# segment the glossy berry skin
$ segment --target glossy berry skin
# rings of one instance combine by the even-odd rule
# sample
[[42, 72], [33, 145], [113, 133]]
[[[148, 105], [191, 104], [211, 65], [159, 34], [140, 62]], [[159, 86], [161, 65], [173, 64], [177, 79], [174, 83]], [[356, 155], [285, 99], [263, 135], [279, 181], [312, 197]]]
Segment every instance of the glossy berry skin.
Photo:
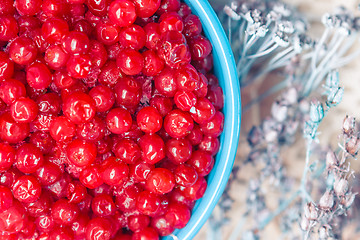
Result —
[[160, 16], [159, 23], [160, 32], [163, 33], [165, 33], [171, 31], [175, 31], [182, 32], [184, 28], [184, 24], [180, 15], [175, 12], [168, 12]]
[[105, 136], [106, 126], [103, 119], [100, 118], [95, 116], [93, 119], [88, 122], [80, 124], [77, 127], [77, 134], [78, 138], [84, 140], [88, 141], [93, 142], [101, 140]]
[[177, 84], [174, 77], [174, 70], [170, 68], [166, 67], [161, 71], [159, 75], [156, 76], [154, 80], [155, 82], [155, 86], [156, 90], [164, 96], [169, 97], [173, 97], [175, 94], [177, 90]]
[[152, 134], [160, 130], [162, 126], [162, 117], [158, 111], [153, 107], [150, 106], [142, 108], [138, 113], [137, 116], [137, 123], [140, 128], [143, 132]]
[[7, 79], [11, 78], [14, 72], [14, 63], [10, 60], [8, 55], [4, 52], [1, 51], [0, 54], [0, 79]]
[[0, 208], [1, 212], [2, 212], [8, 209], [13, 205], [13, 201], [14, 201], [12, 193], [10, 189], [4, 186], [0, 186]]
[[111, 3], [109, 8], [108, 13], [109, 18], [112, 22], [120, 27], [125, 27], [130, 25], [135, 22], [137, 16], [136, 13], [135, 6], [131, 1], [125, 0], [116, 0]]
[[117, 57], [116, 61], [117, 65], [121, 70], [121, 71], [127, 75], [135, 75], [140, 73], [144, 65], [144, 59], [142, 55], [137, 51], [133, 49], [125, 49], [120, 51]]
[[153, 193], [145, 190], [146, 191], [140, 192], [137, 196], [136, 203], [136, 207], [139, 212], [145, 215], [149, 215], [149, 216], [156, 213], [160, 206], [160, 201], [161, 201], [160, 197]]
[[30, 38], [26, 37], [19, 37], [12, 41], [9, 48], [9, 55], [12, 60], [16, 63], [22, 65], [26, 65], [32, 63], [36, 58], [38, 50], [34, 43]]
[[20, 80], [12, 79], [8, 79], [4, 81], [3, 81], [0, 86], [0, 98], [8, 105], [12, 104], [14, 101], [21, 97], [25, 97], [26, 95], [26, 90], [24, 84], [19, 81]]
[[92, 13], [97, 16], [104, 16], [106, 13], [108, 5], [109, 7], [110, 2], [109, 0], [86, 0], [86, 4], [91, 12]]
[[185, 64], [178, 69], [176, 70], [175, 75], [177, 85], [179, 90], [186, 91], [193, 91], [197, 90], [200, 86], [200, 78], [198, 73], [196, 69], [190, 64]]
[[46, 155], [46, 154], [50, 154], [53, 150], [56, 142], [55, 141], [48, 132], [47, 132], [38, 131], [31, 134], [29, 142], [36, 146], [37, 147]]
[[220, 147], [220, 143], [219, 139], [215, 137], [205, 136], [204, 136], [202, 140], [199, 144], [198, 146], [199, 150], [205, 151], [213, 156], [218, 152]]
[[69, 57], [69, 55], [64, 51], [60, 45], [52, 45], [46, 50], [45, 54], [44, 59], [50, 68], [55, 70], [60, 69], [65, 66]]
[[159, 236], [155, 229], [150, 227], [146, 227], [146, 228], [140, 231], [134, 233], [132, 237], [132, 240], [158, 240], [159, 238]]
[[134, 3], [136, 9], [136, 13], [138, 17], [142, 18], [146, 18], [150, 17], [155, 14], [159, 7], [161, 2], [161, 0], [135, 0]]
[[26, 76], [27, 82], [29, 86], [35, 89], [39, 89], [39, 90], [47, 88], [51, 82], [52, 78], [51, 73], [47, 66], [44, 64], [37, 62], [35, 62], [35, 63], [28, 67]]
[[199, 35], [202, 31], [202, 26], [199, 17], [195, 15], [191, 14], [190, 14], [184, 18], [184, 34], [187, 38], [191, 38]]
[[16, 0], [15, 3], [16, 10], [22, 15], [35, 15], [40, 11], [42, 2], [41, 0]]
[[67, 187], [66, 194], [67, 200], [68, 198], [69, 203], [79, 203], [85, 199], [87, 194], [87, 190], [85, 186], [84, 186], [78, 181], [74, 181], [70, 183], [69, 183]]
[[86, 233], [86, 239], [89, 240], [109, 240], [111, 239], [112, 225], [111, 223], [108, 219], [99, 217], [98, 218], [94, 218], [90, 220], [87, 226]]
[[174, 101], [176, 105], [180, 110], [184, 111], [188, 111], [196, 105], [197, 99], [194, 93], [193, 92], [177, 91], [174, 97]]
[[199, 98], [196, 103], [196, 104], [192, 110], [190, 111], [191, 113], [191, 115], [195, 122], [202, 124], [210, 120], [214, 117], [216, 111], [215, 108], [209, 100], [205, 98]]
[[105, 112], [111, 109], [115, 102], [115, 97], [113, 91], [108, 87], [102, 85], [98, 85], [90, 90], [89, 94], [90, 98], [91, 96], [95, 102], [97, 112]]
[[200, 125], [200, 128], [201, 130], [204, 134], [205, 135], [213, 137], [218, 137], [221, 133], [223, 131], [224, 123], [224, 116], [222, 112], [217, 111], [212, 119]]
[[96, 24], [96, 30], [97, 40], [106, 45], [111, 45], [116, 43], [119, 39], [119, 35], [120, 31], [119, 27], [111, 22], [105, 21], [104, 22], [100, 22], [97, 26]]
[[180, 164], [185, 162], [190, 159], [192, 152], [192, 146], [190, 142], [186, 139], [182, 138], [177, 139], [173, 138], [169, 140], [166, 143], [165, 149], [166, 155], [172, 162], [176, 164]]
[[2, 3], [0, 7], [0, 15], [14, 14], [13, 13], [15, 12], [14, 1], [12, 0], [6, 0], [2, 1]]
[[69, 225], [73, 222], [75, 221], [79, 214], [79, 210], [78, 206], [72, 203], [70, 203], [66, 200], [65, 199], [61, 199], [59, 200], [53, 204], [51, 212], [52, 218], [54, 219], [55, 223], [60, 224]]
[[175, 228], [181, 229], [179, 228], [184, 228], [190, 219], [191, 215], [190, 209], [185, 205], [184, 204], [174, 203], [170, 203], [168, 209], [167, 213], [165, 214], [165, 218], [169, 221], [173, 223]]
[[96, 105], [93, 99], [87, 94], [80, 92], [75, 92], [70, 95], [70, 96], [66, 98], [63, 104], [63, 111], [65, 116], [69, 118], [73, 123], [78, 124], [90, 121], [95, 115], [96, 109]]
[[126, 186], [122, 189], [121, 190], [120, 194], [113, 193], [116, 195], [116, 205], [121, 211], [125, 212], [129, 212], [133, 211], [136, 207], [136, 200], [138, 195], [140, 191], [139, 187], [138, 187], [135, 185], [128, 185], [130, 186]]
[[[6, 210], [0, 213], [0, 219], [1, 227], [0, 231], [5, 233], [12, 234], [19, 232], [25, 225], [25, 220], [24, 209], [22, 205], [17, 201], [14, 201], [14, 202], [13, 206]], [[5, 235], [3, 239], [9, 240], [7, 239], [10, 239], [6, 237], [9, 237]], [[9, 222], [8, 219], [12, 219]], [[16, 239], [15, 237], [12, 239]]]
[[163, 168], [156, 168], [152, 170], [151, 171], [146, 181], [146, 189], [154, 193], [159, 194], [164, 194], [170, 192], [171, 192], [175, 185], [175, 178], [173, 174], [170, 170]]
[[210, 167], [211, 169], [214, 163], [214, 160], [212, 156], [204, 151], [199, 150], [193, 152], [191, 157], [189, 161], [187, 161], [187, 165], [188, 164], [191, 166], [198, 172], [199, 176], [206, 176]]
[[127, 139], [122, 139], [117, 143], [115, 144], [112, 150], [113, 152], [116, 156], [118, 158], [125, 163], [129, 164], [133, 164], [137, 162], [141, 156], [140, 148], [139, 147], [133, 140]]
[[71, 224], [71, 228], [74, 233], [74, 238], [77, 239], [85, 239], [86, 233], [86, 228], [89, 221], [89, 216], [88, 216], [84, 214], [79, 214], [79, 215], [75, 221]]
[[146, 36], [146, 41], [145, 45], [149, 50], [153, 50], [153, 51], [157, 50], [159, 44], [161, 39], [161, 33], [159, 27], [159, 23], [151, 22], [147, 24], [146, 24], [143, 29], [144, 29]]
[[103, 67], [101, 68], [101, 72], [100, 72], [98, 81], [102, 84], [111, 88], [115, 86], [119, 81], [120, 77], [123, 75], [118, 67], [117, 68], [116, 62], [112, 61], [107, 61]]
[[84, 33], [76, 31], [71, 31], [61, 39], [63, 49], [68, 53], [71, 54], [83, 54], [87, 53], [89, 49], [90, 41], [87, 35]]
[[172, 111], [165, 117], [164, 122], [164, 128], [169, 135], [174, 138], [179, 138], [184, 137], [188, 134], [190, 133], [194, 126], [193, 120], [190, 115], [189, 113], [177, 109]]
[[142, 182], [146, 180], [151, 170], [154, 169], [154, 165], [149, 164], [141, 162], [138, 163], [134, 164], [133, 164], [129, 166], [130, 172], [130, 178], [135, 182]]
[[54, 83], [56, 87], [60, 89], [64, 89], [69, 88], [73, 86], [77, 83], [77, 80], [68, 75], [68, 74], [66, 71], [62, 70], [55, 72], [52, 77]]
[[101, 194], [99, 195], [98, 195], [93, 198], [91, 206], [94, 214], [100, 217], [105, 217], [113, 215], [115, 211], [115, 205], [112, 199], [109, 195], [105, 194]]
[[0, 139], [3, 141], [10, 143], [17, 143], [25, 139], [29, 134], [30, 128], [28, 124], [26, 123], [17, 123], [12, 117], [10, 113], [3, 113], [0, 117]]
[[129, 168], [127, 164], [120, 162], [114, 157], [109, 157], [109, 158], [105, 160], [102, 164], [101, 169], [101, 176], [104, 182], [109, 185], [111, 186], [115, 186], [120, 185], [127, 181], [129, 174]]
[[0, 16], [0, 27], [1, 25], [0, 34], [0, 41], [8, 41], [15, 38], [17, 36], [19, 29], [18, 24], [16, 20], [13, 16]]
[[51, 162], [45, 162], [43, 165], [38, 168], [34, 174], [42, 185], [47, 186], [53, 184], [61, 178], [62, 172], [59, 166]]
[[32, 144], [28, 143], [21, 145], [17, 150], [16, 155], [16, 165], [17, 169], [24, 173], [34, 173], [44, 162], [44, 157], [42, 153], [39, 148], [38, 148]]
[[224, 104], [224, 99], [223, 92], [220, 86], [216, 85], [213, 85], [212, 87], [211, 85], [207, 93], [207, 98], [213, 105], [216, 110], [219, 110], [223, 108]]
[[50, 44], [60, 43], [62, 38], [69, 32], [69, 27], [66, 21], [63, 20], [58, 18], [52, 18], [45, 22], [42, 26], [41, 31], [41, 35], [46, 42]]
[[87, 77], [90, 71], [91, 65], [92, 64], [90, 56], [85, 54], [80, 54], [78, 55], [72, 55], [69, 59], [66, 66], [67, 70], [69, 73], [69, 75], [75, 78], [83, 78]]
[[106, 121], [107, 127], [112, 133], [119, 134], [126, 132], [131, 129], [132, 119], [130, 114], [127, 110], [120, 108], [114, 108], [108, 113], [106, 117]]
[[201, 198], [204, 194], [207, 186], [207, 183], [204, 177], [199, 176], [197, 180], [192, 186], [188, 187], [181, 187], [180, 189], [184, 196], [185, 197], [190, 200], [197, 200]]
[[173, 102], [171, 98], [159, 96], [154, 96], [150, 101], [150, 106], [151, 106], [157, 109], [158, 111], [163, 117], [167, 115], [173, 108]]
[[162, 0], [161, 4], [157, 12], [157, 14], [161, 15], [162, 14], [167, 12], [171, 12], [173, 11], [177, 12], [180, 8], [180, 1], [178, 0]]
[[95, 144], [94, 143], [78, 139], [74, 139], [67, 147], [66, 150], [67, 156], [70, 161], [70, 162], [79, 167], [83, 167], [88, 166], [93, 162], [94, 162], [97, 154], [97, 149]]
[[192, 38], [191, 38], [189, 42], [189, 45], [192, 59], [195, 60], [199, 60], [203, 59], [208, 56], [211, 52], [212, 48], [211, 44], [209, 40], [202, 36], [196, 36]]
[[176, 183], [181, 186], [186, 187], [192, 186], [197, 180], [198, 178], [198, 174], [194, 168], [189, 165], [185, 164], [182, 164], [177, 167], [174, 172], [175, 178]]
[[129, 77], [123, 77], [116, 85], [114, 91], [117, 104], [122, 105], [122, 106], [131, 108], [137, 106], [141, 100], [142, 92], [141, 84], [135, 78]]
[[147, 76], [155, 76], [161, 72], [164, 67], [164, 61], [158, 56], [157, 56], [156, 52], [151, 50], [148, 50], [142, 53], [144, 60], [144, 66], [142, 70], [143, 74]]
[[149, 225], [150, 221], [150, 219], [148, 216], [144, 215], [133, 215], [128, 218], [128, 226], [131, 231], [136, 232], [137, 232], [145, 228]]
[[45, 93], [47, 94], [40, 95], [37, 99], [36, 101], [39, 109], [39, 112], [48, 114], [57, 115], [60, 113], [61, 109], [61, 100], [59, 96], [57, 94], [53, 93]]
[[75, 134], [75, 128], [76, 130], [75, 124], [70, 121], [67, 117], [63, 116], [59, 116], [52, 121], [50, 125], [50, 132], [51, 136], [54, 140], [58, 142], [62, 141], [66, 141], [72, 138]]
[[142, 27], [139, 26], [139, 25], [133, 24], [129, 26], [121, 29], [119, 33], [119, 42], [122, 47], [126, 47], [138, 50], [144, 47], [146, 40], [146, 36], [145, 32]]
[[34, 177], [30, 175], [23, 175], [17, 179], [12, 187], [12, 191], [15, 198], [21, 202], [28, 203], [34, 202], [40, 197], [41, 193], [41, 186], [37, 179]]
[[6, 143], [0, 143], [0, 172], [2, 172], [8, 170], [12, 165], [15, 161], [15, 153], [16, 155], [15, 149], [8, 144]]
[[101, 42], [94, 40], [90, 40], [89, 51], [89, 53], [87, 53], [91, 56], [92, 60], [92, 66], [96, 68], [101, 68], [106, 62], [108, 58], [107, 52], [104, 46]]
[[102, 177], [101, 179], [100, 169], [96, 166], [90, 166], [86, 168], [80, 173], [79, 179], [81, 183], [85, 186], [90, 189], [93, 189], [100, 186], [103, 182]]
[[143, 161], [150, 164], [154, 164], [158, 162], [164, 158], [165, 157], [164, 148], [164, 142], [161, 137], [155, 134], [149, 135], [151, 134], [146, 134], [140, 138], [139, 143], [138, 143], [141, 149], [141, 157]]
[[11, 105], [10, 109], [11, 115], [16, 122], [21, 122], [28, 123], [34, 120], [35, 119], [38, 112], [38, 107], [37, 105], [32, 99], [28, 98], [19, 98]]

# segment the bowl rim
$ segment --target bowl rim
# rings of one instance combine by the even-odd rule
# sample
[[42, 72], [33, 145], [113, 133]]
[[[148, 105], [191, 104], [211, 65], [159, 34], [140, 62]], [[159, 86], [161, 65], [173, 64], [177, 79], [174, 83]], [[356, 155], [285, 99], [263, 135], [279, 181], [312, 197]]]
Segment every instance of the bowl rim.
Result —
[[170, 240], [174, 239], [189, 240], [193, 238], [197, 234], [211, 214], [219, 200], [227, 184], [235, 159], [239, 139], [241, 119], [241, 103], [240, 90], [234, 57], [228, 40], [224, 30], [216, 14], [207, 0], [183, 0], [191, 9], [193, 14], [199, 16], [202, 24], [205, 35], [212, 42], [213, 50], [217, 54], [218, 58], [214, 58], [214, 72], [216, 76], [222, 76], [223, 81], [218, 81], [224, 92], [224, 107], [221, 111], [225, 114], [224, 130], [220, 137], [221, 146], [214, 165], [213, 171], [209, 174], [207, 182], [209, 183], [203, 198], [199, 199], [196, 203], [189, 222], [184, 228], [176, 230], [173, 234], [162, 238], [162, 240]]

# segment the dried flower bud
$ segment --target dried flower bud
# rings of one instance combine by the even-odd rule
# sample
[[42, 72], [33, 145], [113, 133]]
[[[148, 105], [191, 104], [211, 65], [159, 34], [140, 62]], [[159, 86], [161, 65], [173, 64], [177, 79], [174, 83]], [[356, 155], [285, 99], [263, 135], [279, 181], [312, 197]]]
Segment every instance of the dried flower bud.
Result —
[[341, 179], [336, 179], [334, 183], [334, 190], [337, 196], [344, 196], [345, 194], [348, 190], [349, 185], [348, 180], [347, 180], [344, 178], [339, 178]]
[[302, 216], [300, 224], [300, 226], [303, 231], [307, 231], [309, 229], [310, 223], [309, 219], [308, 219], [304, 216]]
[[355, 123], [356, 125], [355, 118], [353, 117], [347, 116], [344, 118], [343, 125], [343, 130], [344, 134], [351, 135], [352, 135], [355, 129]]
[[339, 162], [337, 157], [333, 151], [328, 151], [326, 155], [326, 168], [329, 169], [333, 169], [333, 168], [338, 166]]
[[285, 104], [291, 105], [296, 103], [298, 100], [298, 94], [297, 90], [293, 87], [290, 88], [285, 92], [284, 93], [282, 96], [283, 100], [284, 100]]
[[271, 113], [274, 119], [278, 121], [278, 122], [282, 122], [286, 120], [287, 117], [288, 107], [284, 105], [277, 101], [272, 104]]
[[321, 240], [325, 240], [329, 238], [330, 237], [330, 233], [331, 229], [330, 226], [324, 226], [320, 227], [318, 231], [319, 235], [319, 239]]
[[346, 151], [350, 154], [354, 156], [357, 155], [358, 151], [360, 147], [360, 142], [358, 138], [359, 137], [353, 136], [352, 135], [350, 139], [347, 143], [346, 141], [345, 147]]
[[317, 101], [313, 102], [312, 101], [310, 108], [310, 113], [309, 111], [311, 121], [313, 121], [315, 123], [319, 123], [324, 117], [324, 111], [323, 107], [321, 103]]
[[334, 106], [338, 105], [342, 100], [344, 93], [344, 88], [340, 87], [332, 89], [331, 89], [328, 95], [327, 100], [327, 104]]
[[307, 203], [304, 207], [304, 213], [305, 217], [309, 220], [313, 220], [313, 221], [317, 220], [318, 216], [318, 211], [314, 203], [312, 202]]
[[263, 137], [263, 133], [260, 128], [261, 127], [255, 126], [251, 128], [248, 135], [247, 140], [250, 146], [253, 147], [260, 144], [263, 140], [264, 136]]
[[334, 203], [334, 197], [332, 193], [328, 189], [320, 199], [319, 202], [319, 207], [324, 210], [329, 210], [333, 207]]
[[341, 203], [344, 207], [346, 209], [350, 208], [354, 201], [357, 194], [358, 193], [353, 193], [345, 195], [344, 199], [343, 197]]

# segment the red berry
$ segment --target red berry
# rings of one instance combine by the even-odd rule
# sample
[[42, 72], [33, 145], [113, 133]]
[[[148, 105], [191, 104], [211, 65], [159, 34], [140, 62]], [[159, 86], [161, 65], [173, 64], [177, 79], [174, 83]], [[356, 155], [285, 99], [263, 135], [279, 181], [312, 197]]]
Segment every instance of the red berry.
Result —
[[71, 203], [79, 203], [85, 199], [87, 194], [87, 190], [85, 186], [83, 185], [78, 181], [73, 181], [68, 184], [66, 191], [66, 196], [70, 204]]
[[173, 97], [175, 94], [177, 90], [177, 84], [174, 77], [174, 70], [168, 67], [166, 67], [161, 71], [159, 75], [155, 76], [155, 80], [154, 78], [155, 83], [155, 87], [158, 92], [165, 96], [169, 97]]
[[201, 198], [204, 194], [207, 186], [207, 183], [204, 177], [199, 176], [199, 177], [196, 182], [192, 186], [188, 187], [181, 187], [181, 192], [185, 195], [183, 196], [187, 198], [190, 200], [197, 200]]
[[84, 33], [76, 31], [71, 31], [62, 38], [62, 46], [65, 51], [70, 54], [83, 54], [87, 53], [89, 49], [90, 41], [87, 35]]
[[193, 120], [190, 115], [189, 113], [177, 109], [172, 111], [165, 117], [164, 122], [164, 128], [169, 135], [174, 138], [179, 138], [184, 137], [190, 133], [194, 126]]
[[145, 107], [140, 110], [137, 115], [137, 123], [141, 130], [144, 132], [152, 134], [160, 130], [162, 125], [162, 117], [158, 111], [153, 107], [148, 106], [150, 107]]
[[86, 168], [80, 173], [79, 181], [85, 186], [90, 189], [93, 189], [100, 186], [103, 182], [102, 177], [101, 179], [100, 169], [96, 166], [90, 166]]
[[114, 108], [107, 114], [106, 119], [107, 126], [108, 128], [112, 133], [119, 134], [126, 132], [131, 129], [132, 119], [130, 114], [127, 110], [120, 108]]
[[159, 194], [164, 194], [170, 192], [171, 192], [175, 185], [175, 180], [174, 176], [170, 170], [163, 168], [156, 168], [152, 170], [151, 170], [146, 181], [146, 189], [154, 193]]
[[198, 172], [199, 176], [205, 176], [210, 172], [208, 172], [210, 167], [211, 169], [214, 163], [214, 160], [212, 156], [204, 151], [199, 150], [193, 152], [189, 161], [187, 161], [187, 165], [188, 164], [191, 166]]
[[32, 121], [35, 119], [38, 112], [38, 107], [36, 103], [33, 100], [29, 98], [19, 98], [11, 105], [10, 109], [11, 115], [16, 122], [22, 122], [27, 123]]
[[67, 147], [66, 150], [67, 156], [71, 163], [75, 164], [76, 166], [83, 167], [88, 166], [93, 162], [94, 162], [96, 157], [97, 151], [96, 145], [93, 143], [86, 141], [78, 139], [74, 139]]
[[10, 60], [8, 55], [4, 52], [0, 51], [0, 79], [7, 79], [11, 78], [14, 72], [14, 63]]
[[159, 240], [159, 236], [155, 229], [150, 227], [146, 227], [146, 228], [140, 231], [134, 233], [132, 237], [132, 240]]
[[125, 49], [120, 51], [117, 57], [116, 62], [121, 71], [127, 75], [135, 75], [140, 73], [141, 72], [144, 65], [144, 59], [142, 55], [137, 51], [133, 49]]
[[184, 111], [188, 111], [196, 105], [197, 99], [194, 93], [193, 92], [189, 92], [177, 91], [174, 97], [174, 101], [177, 107], [182, 110]]
[[154, 164], [158, 162], [164, 158], [165, 157], [164, 148], [164, 142], [161, 137], [155, 134], [149, 135], [151, 134], [145, 134], [145, 135], [141, 137], [139, 141], [139, 145], [141, 149], [141, 156], [143, 161], [150, 164]]
[[107, 9], [111, 1], [109, 0], [86, 0], [86, 4], [89, 9], [91, 13], [97, 16], [103, 16], [107, 13]]
[[87, 77], [90, 71], [91, 65], [92, 64], [90, 56], [85, 54], [81, 54], [77, 55], [72, 55], [69, 59], [66, 66], [70, 76], [74, 77], [75, 78], [83, 78]]
[[201, 130], [205, 135], [213, 137], [218, 137], [221, 133], [223, 131], [224, 123], [224, 117], [223, 113], [217, 111], [212, 119], [200, 125]]
[[165, 236], [169, 235], [175, 230], [173, 222], [168, 220], [165, 216], [157, 216], [151, 219], [151, 227], [153, 227], [157, 232], [160, 236]]
[[50, 44], [60, 43], [62, 38], [69, 32], [69, 27], [66, 21], [58, 18], [52, 18], [54, 19], [50, 19], [43, 24], [41, 30], [41, 34], [44, 40]]
[[199, 17], [195, 15], [191, 14], [184, 18], [184, 34], [187, 38], [191, 38], [199, 35], [202, 31], [202, 26]]
[[64, 115], [70, 119], [73, 123], [78, 124], [90, 121], [95, 115], [96, 109], [96, 105], [94, 101], [88, 94], [80, 92], [75, 92], [66, 98], [63, 104], [63, 109]]
[[214, 107], [210, 101], [208, 99], [204, 98], [199, 98], [194, 108], [190, 111], [191, 113], [191, 115], [195, 122], [202, 124], [210, 120], [214, 117], [216, 111]]
[[52, 78], [50, 70], [48, 69], [46, 65], [38, 62], [36, 62], [28, 67], [26, 76], [27, 82], [29, 86], [35, 89], [44, 89], [48, 87], [51, 82]]
[[59, 116], [52, 121], [50, 125], [50, 133], [52, 137], [55, 141], [66, 141], [72, 138], [75, 134], [75, 124], [72, 123], [67, 117], [63, 116]]
[[120, 185], [127, 181], [129, 174], [129, 168], [127, 164], [120, 162], [114, 157], [110, 157], [102, 163], [101, 172], [101, 176], [104, 182], [109, 185], [112, 186]]
[[161, 2], [161, 0], [135, 0], [134, 2], [137, 16], [141, 18], [146, 18], [150, 17], [155, 14], [159, 7]]
[[21, 202], [28, 203], [34, 202], [40, 197], [41, 193], [41, 186], [37, 179], [34, 177], [30, 175], [23, 175], [16, 180], [12, 188], [12, 191], [15, 198]]
[[87, 226], [86, 233], [86, 239], [89, 240], [109, 240], [111, 239], [112, 225], [110, 221], [108, 219], [99, 217], [98, 218], [94, 218], [90, 220]]
[[114, 90], [117, 104], [122, 105], [122, 106], [131, 108], [137, 106], [139, 103], [141, 99], [142, 95], [142, 89], [140, 83], [135, 78], [129, 77], [123, 77], [116, 85]]
[[69, 57], [67, 53], [58, 45], [52, 45], [46, 50], [45, 54], [44, 59], [47, 63], [50, 68], [55, 70], [60, 69], [65, 66], [67, 62]]
[[154, 165], [149, 164], [142, 162], [138, 162], [140, 163], [130, 165], [130, 175], [131, 179], [135, 182], [142, 182], [146, 180], [150, 172], [154, 167]]
[[139, 25], [133, 24], [129, 26], [121, 29], [119, 33], [119, 42], [122, 47], [126, 47], [131, 48], [138, 50], [144, 47], [146, 40], [146, 36], [145, 32], [142, 27], [139, 26]]
[[165, 33], [169, 31], [175, 31], [182, 32], [184, 28], [184, 24], [180, 15], [175, 12], [168, 12], [161, 15], [159, 21], [160, 26], [159, 24], [160, 31], [161, 33]]
[[136, 13], [135, 6], [131, 1], [127, 0], [116, 0], [111, 3], [108, 12], [109, 19], [114, 23], [121, 27], [125, 27], [131, 25], [135, 20], [137, 16]]
[[145, 190], [146, 191], [140, 192], [137, 196], [136, 203], [136, 207], [139, 212], [145, 215], [151, 215], [157, 212], [158, 208], [159, 210], [161, 200], [160, 197], [153, 193]]
[[12, 60], [16, 63], [22, 65], [26, 65], [31, 63], [36, 59], [37, 53], [37, 48], [34, 43], [30, 38], [26, 37], [19, 37], [12, 41], [9, 48], [9, 55]]
[[148, 49], [156, 51], [159, 43], [160, 43], [161, 37], [161, 33], [159, 27], [159, 25], [160, 24], [151, 22], [151, 23], [146, 24], [143, 29], [144, 29], [146, 36], [146, 41], [145, 45]]
[[55, 223], [60, 224], [69, 225], [73, 222], [75, 221], [79, 214], [79, 210], [78, 206], [72, 203], [70, 203], [66, 200], [64, 199], [60, 199], [52, 205], [52, 207], [51, 214], [55, 222]]
[[10, 189], [4, 186], [1, 186], [0, 184], [0, 208], [1, 212], [2, 212], [10, 208], [13, 204], [13, 197], [12, 193]]
[[105, 194], [101, 194], [96, 196], [95, 196], [92, 201], [92, 210], [94, 214], [100, 217], [106, 217], [114, 214], [115, 210], [115, 205], [112, 199], [109, 195]]
[[186, 205], [177, 203], [170, 203], [168, 209], [167, 213], [165, 214], [165, 218], [169, 221], [173, 223], [175, 228], [181, 229], [179, 228], [184, 228], [190, 219], [191, 214], [190, 210]]
[[100, 22], [100, 23], [96, 25], [96, 30], [97, 40], [98, 40], [104, 44], [106, 45], [110, 45], [114, 44], [119, 40], [119, 36], [120, 30], [118, 26], [110, 22], [106, 21], [102, 22]]
[[9, 144], [5, 143], [0, 143], [0, 172], [2, 172], [8, 170], [12, 165], [15, 161], [15, 156], [16, 152], [15, 151]]
[[151, 50], [148, 50], [142, 53], [142, 54], [144, 58], [144, 66], [142, 70], [143, 74], [147, 76], [155, 76], [161, 72], [164, 67], [164, 62], [155, 52]]
[[41, 184], [46, 186], [49, 185], [53, 184], [61, 178], [62, 172], [60, 168], [55, 164], [50, 162], [46, 162], [36, 170], [35, 174]]
[[190, 159], [192, 152], [192, 146], [190, 142], [188, 140], [184, 139], [178, 139], [172, 138], [166, 142], [166, 148], [165, 146], [166, 151], [166, 155], [172, 162], [176, 164], [180, 164], [185, 162]]
[[3, 113], [0, 117], [0, 139], [3, 141], [11, 143], [17, 143], [25, 139], [29, 134], [30, 129], [28, 124], [26, 123], [17, 123], [12, 117], [10, 113]]
[[16, 156], [16, 166], [21, 172], [26, 173], [34, 173], [44, 162], [44, 158], [42, 153], [39, 148], [38, 148], [32, 144], [28, 143], [25, 143], [17, 149]]
[[0, 27], [1, 25], [0, 34], [0, 41], [8, 41], [17, 37], [19, 30], [18, 24], [16, 20], [13, 16], [7, 15], [9, 16], [0, 16]]
[[128, 164], [132, 164], [136, 163], [141, 156], [140, 148], [139, 147], [133, 140], [127, 139], [123, 139], [119, 141], [119, 142], [115, 144], [112, 151], [113, 151], [116, 156], [117, 157], [122, 161]]

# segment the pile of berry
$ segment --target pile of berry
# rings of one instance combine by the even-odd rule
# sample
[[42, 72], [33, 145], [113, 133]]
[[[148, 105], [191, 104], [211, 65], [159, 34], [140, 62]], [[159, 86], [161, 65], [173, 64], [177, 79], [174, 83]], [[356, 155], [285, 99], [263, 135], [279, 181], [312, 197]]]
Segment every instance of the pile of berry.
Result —
[[213, 168], [215, 155], [219, 149], [218, 137], [223, 130], [224, 117], [220, 110], [223, 106], [223, 93], [215, 76], [210, 73], [213, 66], [210, 41], [201, 35], [202, 28], [199, 18], [192, 14], [189, 7], [177, 0], [0, 0], [0, 137], [0, 239], [18, 239], [65, 240], [72, 239], [105, 240], [113, 239], [152, 240], [172, 233], [175, 228], [183, 228], [189, 220], [194, 202], [203, 196], [207, 184], [205, 178]]

